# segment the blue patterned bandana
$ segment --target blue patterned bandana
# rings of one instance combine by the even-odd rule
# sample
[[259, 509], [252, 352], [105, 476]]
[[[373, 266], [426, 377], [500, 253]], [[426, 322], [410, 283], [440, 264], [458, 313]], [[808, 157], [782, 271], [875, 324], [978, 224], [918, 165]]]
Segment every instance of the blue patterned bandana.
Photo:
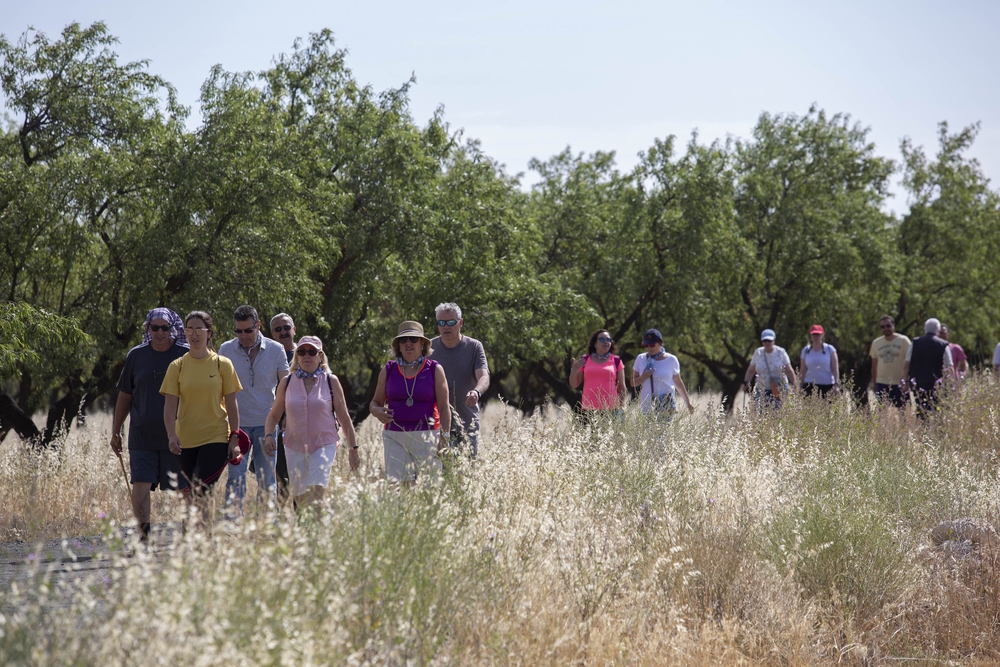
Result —
[[150, 345], [152, 333], [149, 329], [149, 325], [153, 319], [162, 319], [168, 322], [171, 328], [169, 333], [172, 340], [177, 344], [188, 349], [189, 345], [184, 330], [184, 324], [182, 319], [172, 310], [168, 308], [161, 307], [153, 309], [147, 314], [144, 325], [144, 333], [142, 342], [140, 346]]
[[311, 373], [306, 372], [301, 368], [297, 368], [295, 372], [295, 376], [300, 379], [313, 378], [317, 377], [320, 375], [325, 374], [325, 371], [322, 366], [318, 366], [316, 370]]

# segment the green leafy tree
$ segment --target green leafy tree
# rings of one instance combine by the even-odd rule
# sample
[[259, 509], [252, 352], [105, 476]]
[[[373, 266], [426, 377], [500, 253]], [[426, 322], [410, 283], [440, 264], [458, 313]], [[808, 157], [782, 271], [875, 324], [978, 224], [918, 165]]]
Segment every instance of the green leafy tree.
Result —
[[978, 161], [965, 156], [975, 139], [980, 126], [970, 126], [951, 134], [946, 122], [939, 127], [939, 147], [935, 160], [928, 159], [923, 150], [905, 139], [902, 144], [904, 159], [904, 186], [908, 192], [910, 208], [898, 228], [899, 249], [904, 259], [905, 279], [901, 281], [896, 311], [899, 329], [913, 335], [922, 334], [922, 322], [928, 317], [937, 317], [961, 333], [955, 338], [977, 358], [987, 358], [997, 339], [996, 323], [1000, 320], [1000, 195], [991, 189]]
[[111, 49], [115, 41], [100, 22], [86, 29], [72, 23], [57, 41], [50, 41], [44, 34], [28, 32], [15, 44], [0, 38], [0, 78], [9, 108], [17, 115], [19, 124], [0, 140], [5, 177], [0, 185], [0, 283], [8, 301], [26, 303], [77, 323], [94, 338], [97, 354], [89, 368], [66, 367], [64, 379], [54, 384], [34, 380], [36, 369], [22, 361], [17, 402], [29, 412], [50, 403], [44, 439], [47, 443], [64, 427], [82, 404], [108, 391], [116, 381], [111, 370], [124, 354], [120, 348], [134, 338], [150, 298], [149, 266], [155, 266], [142, 239], [156, 220], [164, 191], [162, 166], [174, 150], [179, 135], [181, 110], [175, 104], [172, 89], [160, 79], [145, 72], [145, 63], [120, 64]]

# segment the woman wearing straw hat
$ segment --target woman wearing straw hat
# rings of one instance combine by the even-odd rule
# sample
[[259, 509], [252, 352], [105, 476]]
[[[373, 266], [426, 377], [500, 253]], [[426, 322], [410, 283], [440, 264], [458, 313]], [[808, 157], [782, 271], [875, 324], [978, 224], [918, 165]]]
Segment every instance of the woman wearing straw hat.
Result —
[[217, 354], [212, 344], [214, 330], [211, 315], [202, 311], [192, 311], [185, 319], [184, 330], [191, 350], [170, 364], [160, 389], [165, 398], [164, 421], [171, 452], [180, 456], [182, 473], [189, 484], [187, 497], [190, 502], [197, 501], [201, 506], [203, 520], [207, 523], [212, 514], [210, 490], [230, 460], [238, 461], [241, 454], [238, 405], [236, 395], [242, 387], [230, 360]]
[[448, 386], [444, 369], [436, 362], [428, 358], [432, 352], [429, 339], [425, 336], [422, 325], [413, 321], [406, 321], [399, 325], [397, 335], [392, 342], [393, 357], [380, 372], [374, 397], [370, 404], [370, 412], [385, 425], [383, 432], [384, 458], [387, 478], [394, 481], [413, 482], [422, 469], [441, 470], [440, 454], [447, 450], [451, 423]]
[[831, 389], [836, 395], [840, 390], [840, 375], [837, 351], [833, 346], [824, 342], [824, 328], [817, 324], [810, 327], [810, 344], [804, 347], [800, 355], [800, 372], [803, 392], [805, 396], [811, 396], [816, 390], [822, 398], [826, 398]]
[[317, 337], [304, 335], [297, 343], [289, 375], [279, 383], [273, 406], [265, 421], [264, 451], [269, 457], [276, 451], [275, 428], [284, 413], [285, 419], [284, 441], [289, 477], [289, 490], [300, 509], [321, 498], [328, 483], [340, 439], [338, 427], [342, 428], [348, 447], [350, 469], [356, 470], [360, 463], [355, 433], [340, 380], [330, 370], [323, 349], [322, 341]]

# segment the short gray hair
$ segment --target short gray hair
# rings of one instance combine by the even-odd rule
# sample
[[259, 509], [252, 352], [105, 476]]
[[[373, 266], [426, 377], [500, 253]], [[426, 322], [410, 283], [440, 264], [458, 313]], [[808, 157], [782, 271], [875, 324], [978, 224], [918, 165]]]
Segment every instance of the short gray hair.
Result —
[[460, 307], [457, 303], [451, 302], [445, 302], [438, 305], [435, 309], [435, 318], [441, 311], [450, 310], [456, 313], [458, 319], [462, 319], [462, 311]]
[[272, 317], [269, 323], [272, 328], [274, 323], [278, 318], [287, 318], [291, 323], [294, 327], [294, 321], [291, 316], [286, 313], [282, 312], [277, 314]]
[[926, 321], [924, 327], [924, 334], [933, 334], [935, 335], [939, 333], [941, 326], [940, 321], [935, 318], [931, 318]]

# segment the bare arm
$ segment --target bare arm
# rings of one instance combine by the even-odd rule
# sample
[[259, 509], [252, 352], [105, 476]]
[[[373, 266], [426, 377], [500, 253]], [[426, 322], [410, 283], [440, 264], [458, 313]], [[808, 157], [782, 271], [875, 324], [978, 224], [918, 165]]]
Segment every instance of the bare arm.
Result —
[[625, 375], [624, 364], [618, 369], [616, 376], [616, 385], [620, 406], [624, 408], [627, 398], [627, 388], [625, 382]]
[[177, 437], [175, 428], [177, 413], [179, 402], [179, 397], [171, 394], [165, 394], [164, 413], [164, 423], [166, 432], [168, 436], [168, 444], [170, 451], [176, 455], [181, 454], [181, 443]]
[[910, 361], [906, 360], [908, 361], [904, 361], [903, 370], [902, 383], [902, 388], [903, 392], [908, 392], [909, 388], [909, 381]]
[[805, 354], [800, 354], [800, 366], [799, 370], [803, 383], [805, 383], [805, 378], [807, 374], [807, 363]]
[[442, 437], [450, 437], [451, 425], [451, 413], [448, 388], [446, 374], [442, 366], [438, 365], [435, 368], [435, 396], [438, 407], [441, 431]]
[[784, 365], [784, 371], [787, 378], [792, 388], [796, 385], [796, 375], [794, 370], [790, 363]]
[[583, 381], [583, 374], [582, 369], [586, 362], [587, 357], [585, 356], [574, 361], [569, 377], [569, 384], [575, 389], [579, 388]]
[[133, 398], [132, 394], [125, 393], [120, 391], [117, 398], [111, 434], [110, 445], [114, 453], [120, 456], [123, 446], [121, 433], [124, 421], [129, 412]]
[[[237, 398], [237, 391], [224, 396], [230, 432], [232, 433], [238, 431], [240, 427], [238, 403]], [[239, 444], [239, 437], [236, 435], [231, 435], [229, 439], [229, 458], [235, 458], [240, 455]]]
[[474, 388], [468, 392], [465, 398], [466, 404], [471, 407], [478, 403], [481, 396], [489, 387], [489, 371], [485, 368], [481, 368], [474, 371], [477, 382]]
[[749, 388], [750, 382], [757, 374], [757, 370], [755, 364], [751, 363], [748, 367], [745, 376], [744, 381], [744, 385]]
[[877, 381], [878, 373], [878, 356], [872, 358], [872, 363], [871, 378], [870, 385], [874, 388]]
[[834, 350], [831, 355], [830, 364], [831, 362], [831, 370], [834, 381], [835, 390], [839, 391], [840, 381], [839, 358], [837, 352]]
[[372, 400], [369, 406], [370, 413], [383, 424], [389, 424], [392, 420], [392, 412], [390, 408], [385, 407], [386, 401], [386, 369], [383, 367], [378, 377], [376, 390]]
[[273, 434], [285, 410], [285, 394], [288, 382], [279, 382], [272, 407], [266, 418], [264, 429], [265, 433], [264, 442], [265, 453], [269, 456], [273, 455], [276, 450], [276, 443]]
[[694, 413], [694, 407], [690, 400], [686, 387], [680, 374], [675, 374], [673, 378], [675, 385], [680, 392], [689, 411]]
[[333, 394], [334, 409], [345, 439], [348, 445], [349, 463], [351, 470], [357, 470], [360, 464], [360, 456], [357, 448], [356, 435], [352, 420], [348, 409], [345, 395], [338, 378], [334, 375], [331, 379]]

